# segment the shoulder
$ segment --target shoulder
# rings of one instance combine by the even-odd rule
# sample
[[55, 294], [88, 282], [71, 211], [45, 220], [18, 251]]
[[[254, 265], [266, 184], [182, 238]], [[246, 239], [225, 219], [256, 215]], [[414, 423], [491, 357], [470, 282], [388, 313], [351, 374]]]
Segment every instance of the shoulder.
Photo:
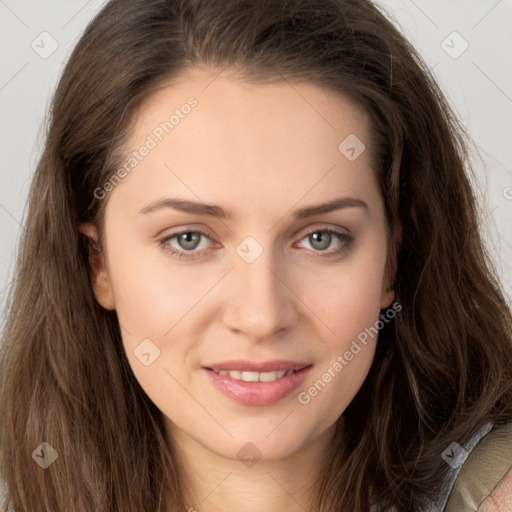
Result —
[[495, 512], [512, 512], [512, 422], [507, 424], [494, 427], [490, 432], [485, 435], [471, 451], [462, 467], [452, 488], [446, 507], [445, 512]]
[[478, 512], [509, 512], [512, 508], [512, 468], [499, 483], [494, 488], [488, 496], [484, 500], [478, 509]]

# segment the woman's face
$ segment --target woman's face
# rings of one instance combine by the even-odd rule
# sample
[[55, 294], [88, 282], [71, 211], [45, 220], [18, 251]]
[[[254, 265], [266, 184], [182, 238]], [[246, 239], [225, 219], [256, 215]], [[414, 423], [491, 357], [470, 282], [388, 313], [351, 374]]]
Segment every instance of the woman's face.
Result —
[[[269, 85], [251, 85], [199, 69], [182, 76], [178, 82], [156, 91], [138, 114], [124, 169], [101, 190], [111, 190], [105, 213], [105, 260], [95, 276], [95, 296], [105, 308], [116, 310], [129, 363], [142, 388], [165, 416], [168, 429], [177, 440], [193, 442], [225, 458], [236, 459], [252, 449], [265, 459], [278, 459], [295, 453], [332, 427], [356, 394], [367, 375], [374, 356], [377, 336], [367, 335], [379, 319], [380, 310], [392, 304], [394, 292], [388, 289], [386, 227], [383, 203], [370, 159], [369, 117], [347, 98], [308, 84], [282, 82]], [[82, 231], [94, 234], [85, 224]]]

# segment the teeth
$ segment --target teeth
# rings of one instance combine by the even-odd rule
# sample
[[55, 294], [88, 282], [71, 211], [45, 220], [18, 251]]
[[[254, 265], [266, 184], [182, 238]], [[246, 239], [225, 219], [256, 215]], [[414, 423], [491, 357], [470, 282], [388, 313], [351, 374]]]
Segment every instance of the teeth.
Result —
[[288, 375], [292, 374], [295, 371], [291, 370], [282, 370], [267, 372], [238, 371], [220, 371], [212, 370], [216, 373], [220, 375], [230, 376], [232, 378], [236, 380], [241, 380], [247, 382], [271, 382]]
[[257, 372], [242, 372], [241, 376], [241, 380], [248, 382], [254, 382], [259, 381], [259, 376], [261, 375]]

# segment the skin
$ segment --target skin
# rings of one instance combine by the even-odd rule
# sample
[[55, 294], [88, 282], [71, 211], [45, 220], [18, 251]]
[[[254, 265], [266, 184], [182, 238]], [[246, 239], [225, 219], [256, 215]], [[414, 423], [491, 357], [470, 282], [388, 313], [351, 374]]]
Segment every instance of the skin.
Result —
[[478, 512], [505, 512], [509, 511], [512, 503], [512, 468], [496, 486], [489, 495], [478, 508]]
[[[311, 387], [351, 345], [358, 335], [378, 321], [380, 310], [393, 304], [394, 296], [386, 263], [387, 250], [385, 209], [371, 161], [370, 123], [367, 114], [348, 98], [309, 84], [283, 82], [255, 86], [214, 70], [194, 69], [153, 93], [135, 120], [130, 151], [141, 147], [154, 128], [193, 95], [199, 103], [111, 192], [106, 206], [104, 251], [92, 274], [96, 298], [104, 308], [116, 310], [129, 363], [142, 388], [165, 415], [168, 437], [175, 443], [188, 487], [186, 497], [190, 510], [209, 511], [260, 511], [307, 511], [312, 487], [331, 444], [335, 423], [362, 385], [374, 358], [376, 337], [370, 338], [361, 351], [306, 405], [299, 403], [297, 394]], [[200, 368], [205, 365], [235, 359], [265, 360], [284, 359], [314, 364], [301, 388], [269, 407], [242, 405], [225, 396], [210, 384]], [[138, 212], [153, 201], [170, 196], [222, 206], [234, 216], [224, 220], [165, 208], [145, 215]], [[178, 259], [158, 243], [181, 229], [205, 231], [209, 237], [198, 238], [194, 259]], [[345, 195], [363, 200], [369, 208], [349, 207], [299, 220], [292, 218], [296, 209], [325, 203]], [[349, 161], [337, 147], [350, 134], [355, 134], [367, 147], [355, 161]], [[133, 354], [137, 346], [148, 337], [160, 349], [160, 355], [147, 367]], [[307, 234], [333, 228], [353, 236], [350, 245], [333, 235], [327, 248]], [[264, 251], [250, 264], [235, 250], [250, 235]], [[236, 453], [249, 442], [258, 449], [257, 464], [247, 467]], [[80, 230], [95, 240], [98, 234], [92, 225], [82, 223]], [[187, 251], [175, 237], [165, 243], [175, 251]], [[173, 509], [163, 498], [162, 511]]]

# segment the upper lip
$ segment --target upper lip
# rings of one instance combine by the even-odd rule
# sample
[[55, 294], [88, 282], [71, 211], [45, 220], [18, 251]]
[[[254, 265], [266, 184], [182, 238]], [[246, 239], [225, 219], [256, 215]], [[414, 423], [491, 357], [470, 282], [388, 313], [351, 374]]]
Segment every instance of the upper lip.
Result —
[[310, 365], [309, 363], [305, 363], [286, 360], [261, 361], [261, 362], [246, 360], [235, 360], [231, 361], [226, 361], [205, 366], [203, 367], [217, 371], [249, 371], [261, 373], [282, 370], [300, 370]]

